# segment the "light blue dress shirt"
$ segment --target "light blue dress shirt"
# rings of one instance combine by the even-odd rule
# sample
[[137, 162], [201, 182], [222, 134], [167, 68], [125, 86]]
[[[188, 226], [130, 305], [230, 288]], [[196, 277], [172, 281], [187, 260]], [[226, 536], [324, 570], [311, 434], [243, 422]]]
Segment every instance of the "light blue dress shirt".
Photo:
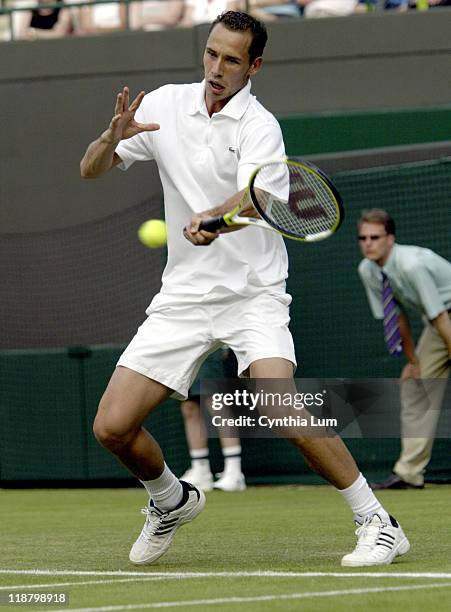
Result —
[[385, 264], [382, 268], [368, 259], [364, 259], [359, 263], [358, 271], [366, 292], [368, 300], [373, 316], [378, 319], [384, 319], [382, 303], [382, 271], [387, 275], [395, 297], [401, 305], [415, 310], [429, 320], [435, 319], [441, 312], [451, 309], [451, 263], [436, 253], [429, 249], [411, 245], [401, 245], [395, 243]]

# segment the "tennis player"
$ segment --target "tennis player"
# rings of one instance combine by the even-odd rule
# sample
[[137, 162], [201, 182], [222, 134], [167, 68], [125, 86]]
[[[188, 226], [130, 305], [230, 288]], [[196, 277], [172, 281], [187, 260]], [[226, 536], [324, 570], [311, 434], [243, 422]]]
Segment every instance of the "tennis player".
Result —
[[[451, 346], [451, 263], [429, 249], [395, 243], [395, 221], [384, 209], [372, 209], [364, 212], [358, 222], [358, 238], [364, 258], [359, 265], [358, 271], [366, 292], [373, 316], [378, 319], [384, 319], [384, 310], [382, 300], [382, 272], [388, 280], [394, 297], [398, 304], [399, 329], [402, 346], [407, 362], [401, 372], [401, 424], [402, 428], [401, 453], [393, 469], [393, 473], [383, 482], [372, 485], [374, 489], [422, 489], [424, 485], [424, 471], [431, 458], [436, 428], [450, 370]], [[405, 309], [411, 309], [421, 315], [425, 324], [416, 348], [411, 335], [409, 319]]]
[[[252, 172], [262, 162], [283, 157], [285, 152], [281, 131], [276, 119], [252, 96], [250, 79], [260, 71], [267, 34], [264, 25], [245, 13], [229, 11], [219, 16], [211, 26], [204, 54], [205, 80], [200, 83], [164, 86], [146, 95], [142, 91], [130, 104], [127, 86], [117, 96], [114, 116], [108, 128], [89, 146], [81, 162], [81, 176], [95, 179], [117, 165], [124, 171], [135, 161], [156, 160], [164, 191], [166, 221], [169, 229], [168, 260], [163, 275], [161, 292], [151, 301], [145, 320], [119, 360], [100, 404], [94, 425], [95, 435], [142, 483], [150, 495], [145, 524], [129, 555], [134, 564], [152, 564], [168, 549], [177, 528], [195, 518], [205, 506], [204, 493], [189, 483], [177, 479], [165, 463], [159, 444], [141, 425], [149, 413], [171, 395], [184, 399], [203, 360], [222, 344], [229, 346], [237, 356], [239, 373], [258, 378], [292, 379], [296, 362], [293, 341], [288, 327], [290, 296], [286, 293], [287, 255], [282, 236], [253, 227], [213, 233], [199, 229], [199, 221], [232, 210], [239, 201]], [[409, 550], [409, 543], [398, 523], [380, 505], [340, 437], [296, 437], [293, 441], [312, 468], [340, 491], [356, 517], [358, 541], [355, 550], [344, 557], [341, 564], [354, 566], [386, 564]]]

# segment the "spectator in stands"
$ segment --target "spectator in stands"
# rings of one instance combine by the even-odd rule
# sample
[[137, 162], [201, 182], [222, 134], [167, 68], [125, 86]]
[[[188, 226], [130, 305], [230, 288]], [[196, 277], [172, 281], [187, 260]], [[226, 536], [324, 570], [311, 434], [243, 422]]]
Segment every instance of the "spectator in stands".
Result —
[[298, 17], [301, 15], [301, 11], [296, 0], [249, 0], [249, 12], [255, 17], [261, 20], [268, 21], [274, 20], [280, 17]]
[[[385, 338], [389, 352], [393, 355], [405, 355], [407, 362], [401, 373], [401, 410], [402, 450], [390, 476], [385, 481], [373, 485], [372, 489], [422, 489], [424, 485], [424, 471], [431, 457], [437, 423], [446, 388], [447, 380], [451, 372], [451, 263], [429, 249], [411, 245], [400, 245], [395, 242], [395, 222], [385, 210], [371, 209], [363, 213], [357, 224], [359, 244], [364, 257], [358, 269], [374, 317], [383, 320]], [[409, 320], [405, 308], [415, 310], [423, 319], [424, 327], [416, 348], [411, 336]]]
[[125, 3], [110, 3], [94, 4], [72, 8], [74, 18], [76, 35], [87, 35], [101, 33], [107, 33], [122, 30], [126, 28], [126, 10]]
[[19, 16], [16, 37], [18, 39], [31, 40], [63, 37], [72, 32], [72, 22], [70, 10], [62, 6], [55, 8], [46, 8], [45, 5], [50, 3], [50, 0], [37, 0], [36, 8], [28, 11], [22, 11]]
[[229, 10], [243, 10], [243, 0], [185, 0], [185, 10], [182, 22], [182, 25], [188, 27], [213, 22], [219, 14]]
[[343, 16], [351, 14], [355, 12], [358, 5], [358, 0], [297, 0], [298, 5], [302, 8], [304, 17], [309, 18], [327, 17], [336, 16]]
[[409, 0], [385, 0], [385, 3], [380, 4], [379, 0], [359, 0], [355, 12], [365, 12], [373, 10], [380, 7], [386, 10], [394, 10], [400, 12], [406, 12], [409, 8]]
[[130, 28], [134, 30], [146, 30], [157, 29], [176, 26], [181, 20], [183, 16], [185, 8], [185, 0], [152, 0], [150, 1], [130, 2]]

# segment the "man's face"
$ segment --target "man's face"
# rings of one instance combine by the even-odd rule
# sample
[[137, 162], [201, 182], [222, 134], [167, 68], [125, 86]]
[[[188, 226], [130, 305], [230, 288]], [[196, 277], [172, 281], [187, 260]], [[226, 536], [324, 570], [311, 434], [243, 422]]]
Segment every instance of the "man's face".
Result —
[[362, 254], [365, 257], [381, 266], [385, 265], [395, 240], [395, 236], [387, 234], [383, 224], [363, 222], [358, 229], [358, 234], [359, 242]]
[[262, 58], [257, 58], [250, 64], [248, 49], [252, 40], [251, 32], [231, 31], [220, 23], [213, 28], [207, 41], [203, 60], [206, 85], [206, 103], [210, 115], [221, 110], [232, 96], [245, 86], [249, 77], [260, 69], [262, 62]]

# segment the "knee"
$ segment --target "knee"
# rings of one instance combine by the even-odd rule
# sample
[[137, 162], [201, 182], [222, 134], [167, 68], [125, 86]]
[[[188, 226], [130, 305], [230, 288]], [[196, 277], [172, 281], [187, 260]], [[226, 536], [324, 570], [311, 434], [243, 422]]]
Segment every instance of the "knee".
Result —
[[183, 417], [188, 420], [198, 419], [200, 414], [200, 408], [198, 403], [194, 401], [190, 400], [186, 400], [181, 403], [181, 409]]
[[121, 427], [110, 418], [100, 412], [99, 412], [94, 420], [93, 431], [95, 437], [99, 443], [111, 452], [115, 454], [120, 453], [130, 442], [133, 436], [131, 432], [125, 428]]

